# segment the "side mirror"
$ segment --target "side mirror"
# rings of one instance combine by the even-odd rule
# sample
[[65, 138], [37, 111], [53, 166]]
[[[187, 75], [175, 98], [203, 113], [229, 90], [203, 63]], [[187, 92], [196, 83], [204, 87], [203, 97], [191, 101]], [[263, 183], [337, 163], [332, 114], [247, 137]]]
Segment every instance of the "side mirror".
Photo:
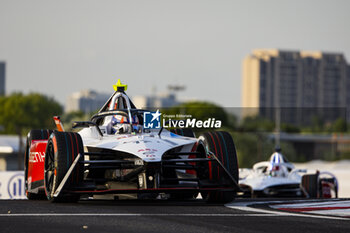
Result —
[[97, 130], [100, 135], [100, 136], [104, 136], [103, 135], [100, 129], [97, 124], [91, 121], [75, 121], [77, 122], [73, 122], [72, 126], [73, 130], [75, 128], [87, 128], [91, 126], [95, 126]]

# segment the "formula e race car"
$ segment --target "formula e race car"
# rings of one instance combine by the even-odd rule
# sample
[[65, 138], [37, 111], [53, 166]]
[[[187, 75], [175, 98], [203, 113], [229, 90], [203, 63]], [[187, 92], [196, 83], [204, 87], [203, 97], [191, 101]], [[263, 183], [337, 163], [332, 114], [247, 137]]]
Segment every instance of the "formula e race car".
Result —
[[260, 162], [255, 164], [252, 169], [247, 169], [245, 168], [239, 169], [239, 182], [241, 189], [240, 195], [247, 197], [296, 197], [319, 198], [327, 198], [338, 197], [338, 182], [335, 176], [328, 172], [311, 171], [304, 169], [295, 169], [293, 164], [288, 161], [285, 156], [280, 153], [280, 149], [278, 148], [275, 153], [272, 154], [269, 161]]
[[151, 122], [160, 120], [160, 113], [137, 109], [125, 93], [127, 86], [121, 84], [119, 79], [114, 87], [115, 91], [99, 112], [92, 117], [90, 121], [74, 122], [72, 128], [83, 128], [78, 132], [65, 132], [59, 117], [54, 117], [57, 130], [32, 130], [28, 133], [25, 157], [25, 188], [28, 199], [46, 198], [51, 201], [70, 202], [78, 201], [81, 197], [122, 199], [127, 198], [150, 199], [193, 199], [200, 193], [203, 199], [209, 202], [231, 202], [234, 198], [238, 187], [238, 166], [235, 146], [232, 138], [229, 133], [222, 131], [209, 131], [196, 139], [191, 128], [177, 128], [169, 130], [159, 127], [146, 127], [144, 123], [146, 115], [152, 117]]

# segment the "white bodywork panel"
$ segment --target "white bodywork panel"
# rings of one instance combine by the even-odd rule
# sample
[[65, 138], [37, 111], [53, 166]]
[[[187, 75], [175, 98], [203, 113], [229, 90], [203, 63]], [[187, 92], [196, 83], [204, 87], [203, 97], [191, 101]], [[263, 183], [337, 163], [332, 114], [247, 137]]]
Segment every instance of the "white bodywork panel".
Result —
[[[158, 132], [160, 130], [154, 130], [150, 133], [134, 134], [122, 134], [108, 135], [106, 134], [102, 137], [99, 135], [95, 127], [88, 128], [82, 129], [79, 133], [81, 136], [85, 147], [93, 147], [116, 150], [117, 151], [126, 152], [137, 156], [147, 162], [157, 162], [161, 161], [163, 154], [167, 151], [175, 147], [184, 146], [183, 151], [191, 151], [192, 147], [197, 141], [197, 139], [177, 135], [170, 132], [164, 129], [159, 137]], [[103, 131], [102, 126], [101, 129]]]
[[300, 184], [301, 182], [301, 178], [302, 176], [295, 172], [289, 173], [291, 174], [286, 177], [276, 177], [265, 174], [252, 169], [240, 169], [239, 173], [243, 175], [249, 173], [245, 178], [240, 179], [239, 184], [244, 185], [250, 186], [254, 191], [262, 191], [266, 188], [277, 185], [290, 184]]

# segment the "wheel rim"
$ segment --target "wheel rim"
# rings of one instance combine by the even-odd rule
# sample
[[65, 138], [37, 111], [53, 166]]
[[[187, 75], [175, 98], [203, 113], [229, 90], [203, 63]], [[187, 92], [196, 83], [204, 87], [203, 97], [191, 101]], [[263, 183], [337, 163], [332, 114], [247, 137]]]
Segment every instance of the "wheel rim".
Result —
[[51, 198], [53, 189], [54, 178], [55, 176], [54, 171], [55, 173], [54, 158], [54, 149], [53, 145], [51, 141], [49, 141], [47, 152], [45, 158], [45, 186], [46, 192], [48, 197]]

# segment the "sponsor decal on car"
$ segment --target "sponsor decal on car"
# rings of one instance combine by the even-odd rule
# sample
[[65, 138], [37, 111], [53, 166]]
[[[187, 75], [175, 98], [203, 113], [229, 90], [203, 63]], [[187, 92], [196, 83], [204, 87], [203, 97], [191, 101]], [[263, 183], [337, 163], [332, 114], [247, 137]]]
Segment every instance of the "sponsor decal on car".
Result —
[[29, 162], [34, 163], [40, 162], [44, 162], [45, 156], [45, 152], [30, 152], [29, 158]]

